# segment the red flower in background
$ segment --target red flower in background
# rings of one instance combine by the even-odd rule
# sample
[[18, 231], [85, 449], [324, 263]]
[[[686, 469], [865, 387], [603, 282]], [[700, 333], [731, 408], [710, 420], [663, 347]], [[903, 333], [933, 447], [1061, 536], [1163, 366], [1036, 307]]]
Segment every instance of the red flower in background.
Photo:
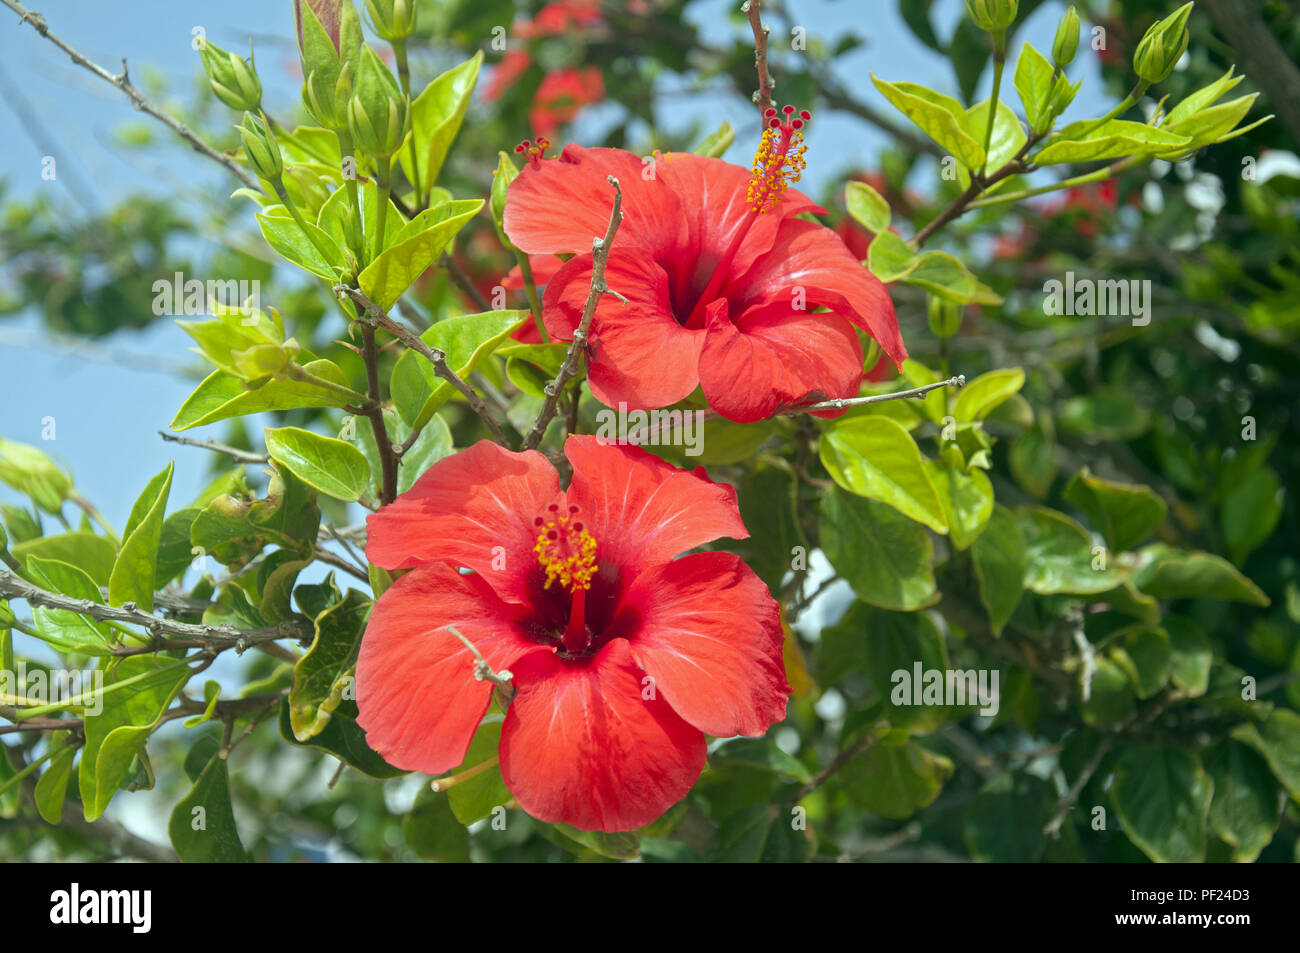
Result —
[[602, 298], [592, 323], [589, 381], [594, 396], [611, 406], [624, 402], [633, 409], [659, 408], [680, 401], [701, 385], [710, 405], [724, 416], [742, 423], [762, 419], [783, 408], [819, 399], [856, 396], [862, 379], [863, 359], [855, 326], [869, 332], [897, 365], [907, 356], [885, 287], [863, 267], [831, 229], [795, 217], [803, 212], [825, 212], [800, 192], [786, 189], [803, 168], [801, 130], [809, 115], [786, 107], [784, 117], [769, 109], [769, 122], [752, 171], [715, 159], [677, 153], [658, 157], [648, 176], [641, 158], [625, 151], [568, 146], [557, 161], [533, 157], [510, 187], [503, 219], [505, 231], [516, 246], [530, 255], [574, 254], [546, 284], [543, 318], [552, 339], [572, 340], [591, 284], [592, 237], [605, 234], [611, 200], [607, 175], [620, 179], [625, 217], [610, 254], [606, 274], [609, 285], [628, 299]]
[[530, 124], [537, 135], [544, 137], [551, 135], [563, 124], [575, 118], [585, 106], [602, 101], [605, 95], [605, 88], [600, 71], [595, 67], [585, 67], [581, 69], [567, 69], [551, 71], [544, 78], [534, 98], [530, 118]]
[[787, 695], [778, 607], [762, 581], [735, 555], [715, 551], [673, 558], [718, 537], [745, 538], [733, 488], [673, 467], [638, 448], [601, 445], [594, 437], [572, 436], [564, 448], [575, 474], [567, 491], [561, 490], [555, 468], [538, 452], [513, 453], [485, 440], [434, 465], [410, 491], [368, 519], [369, 560], [388, 569], [410, 569], [375, 603], [356, 666], [358, 718], [370, 745], [395, 766], [437, 775], [459, 765], [491, 700], [492, 686], [473, 677], [475, 655], [445, 627], [456, 626], [495, 671], [510, 670], [516, 692], [507, 709], [499, 750], [502, 779], [522, 809], [539, 820], [604, 831], [632, 830], [656, 819], [691, 790], [705, 763], [705, 736], [759, 735], [784, 717]]

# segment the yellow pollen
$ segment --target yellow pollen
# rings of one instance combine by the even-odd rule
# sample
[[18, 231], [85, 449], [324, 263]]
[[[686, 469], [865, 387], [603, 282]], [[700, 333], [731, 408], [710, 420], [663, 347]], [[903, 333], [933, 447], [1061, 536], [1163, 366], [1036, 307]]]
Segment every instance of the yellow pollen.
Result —
[[539, 563], [547, 574], [545, 589], [557, 581], [572, 592], [589, 589], [597, 569], [596, 560], [596, 541], [572, 515], [566, 515], [542, 524], [534, 549]]
[[764, 130], [753, 164], [746, 202], [758, 213], [765, 213], [779, 204], [790, 183], [799, 181], [806, 166], [803, 156], [807, 147], [800, 132], [794, 130], [770, 127]]

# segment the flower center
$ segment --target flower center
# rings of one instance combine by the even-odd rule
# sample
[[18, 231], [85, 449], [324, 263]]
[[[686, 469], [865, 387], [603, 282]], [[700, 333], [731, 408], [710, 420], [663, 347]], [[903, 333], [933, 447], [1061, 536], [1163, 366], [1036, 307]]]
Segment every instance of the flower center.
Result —
[[779, 114], [775, 108], [768, 108], [764, 114], [767, 124], [754, 159], [746, 201], [750, 210], [716, 266], [704, 290], [699, 296], [683, 326], [692, 329], [703, 328], [708, 305], [715, 300], [730, 272], [731, 266], [742, 243], [758, 216], [778, 207], [790, 182], [798, 182], [806, 165], [803, 156], [807, 149], [800, 131], [812, 117], [808, 110], [796, 111], [794, 106], [786, 105]]
[[767, 123], [754, 159], [747, 199], [749, 206], [758, 213], [765, 213], [779, 204], [790, 183], [799, 181], [806, 166], [803, 156], [807, 148], [800, 131], [812, 117], [808, 110], [796, 111], [794, 106], [786, 105], [779, 114], [775, 108], [768, 108], [763, 115]]
[[539, 136], [535, 144], [526, 138], [516, 146], [514, 151], [524, 157], [527, 162], [536, 165], [544, 158], [544, 154], [551, 144], [548, 138]]
[[586, 597], [597, 569], [596, 555], [597, 543], [579, 519], [579, 507], [572, 505], [563, 513], [558, 504], [550, 504], [548, 517], [538, 516], [534, 522], [539, 534], [534, 548], [539, 564], [546, 572], [545, 589], [557, 582], [570, 591], [572, 598], [569, 621], [563, 639], [565, 650], [571, 654], [585, 651], [591, 642], [586, 625]]

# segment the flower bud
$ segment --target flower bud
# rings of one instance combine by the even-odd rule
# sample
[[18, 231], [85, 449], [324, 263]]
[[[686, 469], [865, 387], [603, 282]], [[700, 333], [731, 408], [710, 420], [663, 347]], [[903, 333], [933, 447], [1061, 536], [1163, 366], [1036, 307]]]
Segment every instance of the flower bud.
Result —
[[1053, 60], [1056, 67], [1063, 68], [1067, 66], [1074, 60], [1077, 50], [1079, 40], [1081, 23], [1076, 7], [1072, 4], [1066, 12], [1059, 25], [1055, 38], [1052, 51]]
[[243, 147], [251, 167], [256, 175], [263, 179], [274, 182], [279, 180], [283, 173], [283, 162], [278, 144], [264, 120], [250, 112], [245, 112], [243, 122], [238, 127]]
[[1142, 80], [1152, 84], [1161, 82], [1168, 77], [1189, 45], [1189, 34], [1186, 26], [1193, 4], [1189, 1], [1168, 17], [1154, 23], [1139, 43], [1134, 59], [1134, 69]]
[[262, 89], [251, 60], [245, 60], [236, 54], [225, 51], [206, 39], [200, 48], [201, 60], [212, 91], [223, 104], [240, 111], [254, 111], [260, 108]]
[[417, 0], [365, 0], [366, 10], [375, 33], [389, 42], [402, 41], [410, 37], [415, 30], [418, 5]]
[[1005, 31], [1015, 19], [1018, 11], [1018, 0], [966, 0], [968, 10], [973, 20], [980, 29], [990, 33], [999, 33]]
[[490, 212], [499, 237], [510, 249], [514, 247], [504, 233], [503, 226], [503, 218], [509, 187], [519, 173], [513, 161], [505, 152], [498, 152], [498, 167], [494, 171], [489, 204]]
[[939, 339], [946, 339], [951, 337], [960, 329], [962, 318], [960, 307], [954, 302], [932, 296], [928, 300], [928, 322], [931, 330]]
[[346, 128], [346, 105], [352, 86], [344, 82], [342, 74], [350, 68], [354, 77], [358, 67], [362, 43], [360, 20], [350, 0], [295, 0], [295, 15], [298, 29], [300, 60], [304, 79], [303, 102], [320, 124], [337, 132]]
[[409, 104], [396, 79], [369, 46], [363, 49], [353, 93], [347, 104], [347, 124], [355, 143], [360, 149], [377, 156], [388, 156], [398, 150], [404, 138]]

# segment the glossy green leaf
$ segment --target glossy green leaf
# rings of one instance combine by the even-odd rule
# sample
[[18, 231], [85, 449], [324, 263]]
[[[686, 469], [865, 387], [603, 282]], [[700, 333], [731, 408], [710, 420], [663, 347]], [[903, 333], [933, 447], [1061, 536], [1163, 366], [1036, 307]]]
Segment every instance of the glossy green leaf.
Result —
[[170, 816], [168, 830], [172, 845], [182, 862], [221, 863], [242, 863], [250, 860], [240, 840], [231, 803], [227, 760], [215, 753], [207, 762], [188, 794], [177, 803]]
[[980, 599], [988, 614], [991, 627], [995, 635], [1000, 633], [1013, 614], [1023, 595], [1027, 573], [1025, 541], [1015, 514], [1001, 505], [995, 505], [985, 530], [974, 542], [971, 549], [971, 556], [978, 583]]
[[1194, 755], [1167, 745], [1129, 746], [1118, 756], [1115, 776], [1110, 792], [1111, 802], [1129, 840], [1155, 862], [1202, 862], [1206, 852], [1206, 827], [1213, 788], [1212, 782]]
[[840, 768], [840, 780], [856, 804], [879, 816], [892, 819], [903, 819], [934, 802], [946, 781], [952, 776], [954, 765], [948, 758], [931, 752], [910, 740], [901, 745], [873, 745]]
[[872, 75], [872, 81], [883, 95], [932, 139], [969, 169], [978, 169], [984, 164], [985, 154], [983, 147], [965, 131], [968, 126], [966, 111], [958, 101], [917, 84], [906, 82], [892, 83], [881, 80]]
[[359, 274], [357, 281], [362, 291], [381, 309], [390, 309], [406, 291], [446, 250], [458, 232], [483, 206], [483, 200], [464, 200], [443, 203], [421, 212], [397, 234], [390, 245]]
[[837, 484], [855, 494], [886, 503], [904, 515], [940, 533], [948, 533], [948, 527], [942, 504], [925, 468], [919, 449], [910, 434], [893, 420], [878, 415], [850, 419], [832, 426], [823, 434], [820, 444], [821, 460]]
[[461, 126], [475, 88], [483, 57], [481, 50], [469, 59], [438, 76], [410, 103], [410, 131], [397, 155], [409, 180], [413, 180], [409, 166], [410, 142], [415, 142], [420, 183], [425, 190], [436, 183], [448, 152]]
[[1065, 498], [1081, 508], [1095, 528], [1100, 531], [1113, 551], [1120, 552], [1131, 549], [1144, 540], [1163, 522], [1167, 511], [1165, 502], [1148, 487], [1105, 480], [1093, 476], [1085, 466], [1071, 481], [1064, 492]]
[[927, 461], [927, 469], [938, 494], [950, 529], [950, 539], [957, 550], [965, 550], [981, 535], [992, 514], [994, 505], [993, 489], [988, 477], [982, 469], [973, 469], [968, 473], [942, 466], [933, 461]]
[[272, 457], [309, 485], [329, 496], [354, 503], [370, 491], [370, 468], [361, 451], [346, 441], [324, 436], [296, 427], [265, 429], [266, 446]]
[[957, 421], [976, 421], [985, 419], [992, 411], [1019, 391], [1024, 383], [1024, 370], [1017, 367], [992, 371], [981, 375], [968, 383], [958, 392], [953, 405], [953, 415]]
[[1019, 510], [1017, 516], [1025, 542], [1026, 564], [1025, 587], [1040, 594], [1066, 593], [1093, 594], [1108, 591], [1123, 582], [1126, 574], [1112, 565], [1113, 560], [1104, 550], [1096, 551], [1092, 539], [1081, 526], [1057, 511], [1039, 507], [1026, 507]]
[[837, 488], [826, 491], [821, 504], [820, 538], [828, 559], [864, 602], [884, 608], [902, 610], [913, 610], [930, 604], [936, 599], [936, 586], [931, 566], [932, 544], [921, 526], [883, 503], [850, 495]]
[[69, 533], [42, 537], [14, 544], [10, 548], [11, 554], [21, 563], [28, 564], [32, 557], [54, 560], [72, 565], [86, 573], [98, 586], [107, 586], [117, 557], [117, 549], [110, 540], [86, 531], [74, 531]]
[[[296, 222], [283, 206], [273, 206], [254, 215], [268, 245], [289, 262], [316, 276], [332, 282], [341, 280], [348, 257], [344, 248], [339, 245], [331, 235], [310, 221]], [[317, 242], [330, 254], [328, 261], [317, 247]]]
[[[304, 381], [286, 380], [271, 380], [251, 390], [239, 379], [217, 370], [205, 379], [186, 400], [170, 424], [170, 430], [179, 431], [233, 417], [268, 411], [277, 411], [313, 407], [344, 407], [348, 402], [347, 395]], [[350, 386], [344, 373], [336, 364], [327, 360], [316, 360], [303, 365], [304, 370], [317, 377], [345, 387]]]
[[[499, 766], [495, 765], [449, 788], [446, 793], [455, 817], [467, 826], [492, 814], [496, 808], [512, 803], [512, 797], [502, 779]], [[463, 761], [452, 773], [457, 774], [497, 758], [503, 720], [501, 715], [489, 714], [477, 730]]]
[[1082, 121], [1066, 127], [1045, 147], [1033, 156], [1033, 162], [1039, 166], [1071, 162], [1086, 162], [1120, 158], [1131, 155], [1147, 155], [1183, 147], [1191, 142], [1190, 137], [1182, 136], [1140, 123], [1116, 119], [1112, 119], [1092, 129], [1093, 121]]
[[341, 602], [326, 609], [314, 620], [315, 636], [310, 649], [295, 663], [293, 685], [288, 697], [292, 730], [299, 741], [307, 741], [322, 731], [352, 685], [352, 673], [372, 602], [361, 593], [350, 588]]
[[328, 722], [321, 731], [304, 743], [295, 737], [290, 719], [290, 706], [287, 698], [281, 702], [278, 725], [281, 739], [296, 747], [314, 749], [327, 752], [368, 777], [381, 780], [402, 776], [409, 772], [393, 766], [367, 745], [364, 732], [356, 722], [357, 710], [355, 702], [344, 699], [332, 713]]
[[1201, 753], [1203, 764], [1213, 783], [1214, 787], [1208, 820], [1211, 830], [1233, 848], [1234, 859], [1244, 862], [1253, 862], [1273, 838], [1281, 817], [1279, 789], [1266, 760], [1253, 749], [1235, 740], [1222, 739]]
[[1197, 551], [1179, 551], [1157, 544], [1143, 550], [1142, 555], [1147, 561], [1134, 575], [1134, 583], [1140, 590], [1158, 598], [1205, 598], [1239, 602], [1266, 607], [1270, 600], [1260, 589], [1225, 560], [1213, 554]]
[[855, 180], [850, 180], [846, 185], [845, 192], [847, 211], [851, 217], [870, 232], [878, 234], [888, 230], [891, 217], [891, 210], [888, 201], [868, 184]]
[[134, 602], [145, 611], [152, 611], [154, 603], [154, 589], [158, 551], [165, 511], [172, 481], [174, 465], [170, 463], [154, 477], [142, 492], [134, 505], [123, 536], [123, 542], [110, 576], [108, 597], [111, 604], [120, 605], [128, 601]]
[[1284, 708], [1276, 708], [1259, 725], [1249, 724], [1240, 725], [1231, 731], [1232, 737], [1252, 747], [1264, 757], [1277, 780], [1285, 787], [1293, 800], [1300, 804], [1300, 714]]

